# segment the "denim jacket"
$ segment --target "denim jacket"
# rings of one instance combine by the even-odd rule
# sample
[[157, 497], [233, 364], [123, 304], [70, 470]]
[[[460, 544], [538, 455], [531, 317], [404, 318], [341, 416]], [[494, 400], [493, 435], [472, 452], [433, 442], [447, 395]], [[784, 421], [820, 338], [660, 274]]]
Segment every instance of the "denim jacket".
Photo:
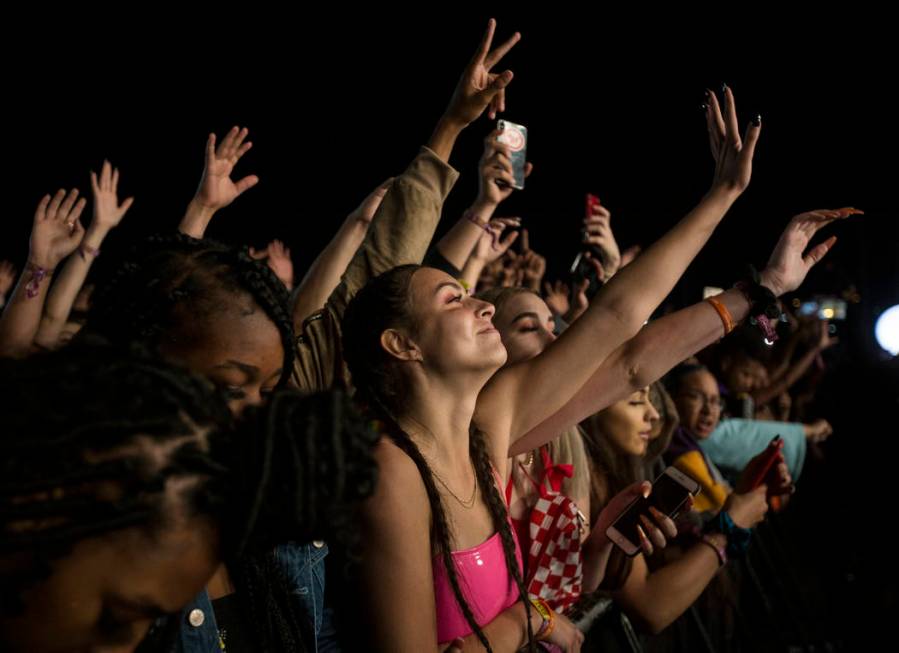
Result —
[[[324, 560], [328, 550], [327, 545], [318, 541], [311, 544], [300, 545], [290, 544], [278, 546], [275, 551], [275, 557], [278, 564], [284, 571], [291, 589], [300, 599], [314, 625], [316, 640], [322, 627], [324, 607], [325, 567]], [[181, 626], [174, 653], [222, 653], [213, 607], [208, 595], [204, 589], [180, 614]]]

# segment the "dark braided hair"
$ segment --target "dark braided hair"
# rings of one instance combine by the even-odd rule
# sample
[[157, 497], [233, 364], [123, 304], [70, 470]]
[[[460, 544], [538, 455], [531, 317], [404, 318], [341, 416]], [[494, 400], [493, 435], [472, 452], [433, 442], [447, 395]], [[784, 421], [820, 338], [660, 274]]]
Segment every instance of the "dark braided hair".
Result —
[[[388, 328], [404, 328], [414, 335], [415, 327], [410, 311], [410, 289], [412, 276], [421, 266], [404, 265], [382, 274], [369, 282], [348, 304], [343, 322], [343, 346], [344, 356], [360, 401], [370, 406], [385, 423], [387, 436], [415, 462], [424, 483], [432, 514], [431, 540], [436, 553], [443, 560], [455, 598], [467, 622], [481, 643], [489, 652], [493, 649], [463, 596], [451, 554], [451, 534], [441, 496], [427, 462], [411, 438], [400, 426], [397, 419], [403, 412], [403, 398], [407, 396], [402, 377], [397, 371], [395, 362], [380, 345], [380, 335]], [[505, 504], [497, 489], [483, 433], [471, 426], [469, 444], [470, 456], [474, 464], [478, 486], [487, 505], [494, 527], [501, 537], [507, 569], [517, 586], [527, 614], [528, 641], [531, 650], [536, 650], [530, 621], [530, 604], [515, 554], [516, 550]]]
[[[225, 403], [208, 382], [151, 359], [108, 347], [76, 346], [18, 361], [0, 360], [0, 411], [5, 425], [0, 440], [0, 554], [24, 554], [29, 561], [15, 573], [0, 575], [0, 608], [12, 612], [23, 608], [19, 598], [23, 590], [49, 576], [52, 560], [66, 556], [80, 539], [130, 527], [161, 528], [176, 516], [209, 516], [217, 525], [224, 513], [228, 468], [212, 454], [212, 438], [228, 430], [231, 419]], [[176, 501], [167, 499], [167, 489], [180, 488]]]
[[[361, 417], [345, 394], [339, 391], [305, 396], [290, 389], [275, 392], [265, 407], [251, 407], [241, 416], [243, 424], [252, 435], [235, 442], [231, 449], [234, 465], [231, 506], [240, 521], [227, 523], [226, 533], [235, 547], [228, 553], [228, 568], [238, 590], [238, 597], [255, 632], [259, 649], [271, 653], [290, 653], [313, 650], [314, 623], [291, 586], [274, 548], [277, 544], [325, 539], [333, 546], [351, 548], [355, 542], [355, 511], [362, 500], [372, 494], [377, 480], [377, 468], [372, 451], [378, 437], [371, 425]], [[285, 506], [291, 506], [292, 514], [285, 519]]]
[[[359, 502], [373, 493], [377, 479], [377, 469], [372, 452], [378, 436], [368, 421], [364, 420], [344, 392], [337, 390], [304, 396], [293, 390], [279, 390], [264, 407], [251, 407], [241, 417], [242, 429], [254, 436], [242, 438], [230, 447], [234, 465], [233, 486], [234, 501], [231, 506], [242, 521], [234, 532], [235, 554], [266, 552], [279, 543], [323, 539], [338, 544], [351, 544], [355, 536], [355, 510]], [[284, 521], [284, 504], [291, 505], [295, 516], [292, 521]]]
[[[288, 579], [278, 569], [271, 547], [288, 539], [306, 543], [318, 534], [328, 534], [323, 539], [349, 547], [351, 542], [351, 509], [374, 488], [376, 467], [370, 456], [371, 440], [364, 435], [371, 431], [354, 416], [345, 398], [334, 396], [331, 401], [298, 403], [295, 397], [274, 399], [267, 411], [251, 411], [247, 418], [256, 422], [260, 440], [247, 446], [239, 468], [249, 473], [236, 484], [244, 489], [232, 498], [239, 508], [235, 514], [248, 516], [250, 528], [234, 538], [237, 546], [227, 565], [263, 651], [305, 651], [304, 642], [311, 641], [312, 620], [292, 593]], [[287, 290], [267, 266], [251, 258], [247, 251], [179, 234], [152, 237], [119, 266], [108, 283], [98, 291], [85, 332], [100, 332], [110, 338], [143, 341], [158, 351], [161, 345], [194, 346], [188, 326], [196, 319], [210, 319], [225, 308], [241, 308], [232, 297], [248, 293], [278, 327], [285, 352], [281, 385], [285, 385], [292, 371], [295, 346]], [[296, 520], [279, 521], [285, 492], [295, 500], [289, 505], [310, 510], [301, 514], [305, 535], [292, 533]]]
[[197, 320], [207, 319], [226, 310], [246, 310], [230, 298], [248, 295], [274, 323], [279, 330], [284, 350], [284, 361], [281, 385], [285, 384], [292, 371], [295, 346], [292, 321], [288, 309], [288, 291], [265, 264], [250, 257], [246, 248], [236, 248], [208, 239], [196, 239], [183, 234], [152, 236], [132, 249], [127, 259], [118, 263], [104, 283], [99, 284], [94, 294], [85, 329], [86, 333], [97, 333], [114, 343], [141, 342], [154, 349], [166, 344], [185, 344], [185, 328]]
[[[0, 575], [0, 610], [21, 610], [21, 591], [49, 576], [53, 560], [66, 556], [80, 539], [130, 527], [163, 528], [175, 515], [208, 517], [221, 534], [222, 549], [263, 651], [307, 651], [312, 625], [270, 552], [276, 544], [322, 537], [338, 543], [352, 541], [353, 508], [373, 491], [378, 472], [371, 450], [378, 436], [342, 392], [303, 395], [287, 389], [276, 392], [267, 406], [250, 408], [235, 425], [223, 397], [206, 381], [134, 348], [113, 347], [88, 337], [63, 349], [22, 360], [0, 360], [0, 410], [4, 416], [4, 430], [0, 438], [0, 554], [27, 554], [28, 564]], [[141, 651], [164, 645], [178, 632], [167, 624], [156, 628]], [[172, 481], [179, 481], [178, 506], [164, 499]], [[109, 484], [118, 489], [110, 499]]]

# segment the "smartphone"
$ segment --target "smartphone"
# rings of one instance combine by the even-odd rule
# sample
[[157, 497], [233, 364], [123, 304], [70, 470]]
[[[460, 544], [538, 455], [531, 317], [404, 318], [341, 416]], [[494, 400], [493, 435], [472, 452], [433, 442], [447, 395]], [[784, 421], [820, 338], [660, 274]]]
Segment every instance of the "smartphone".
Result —
[[599, 197], [590, 193], [586, 193], [586, 210], [585, 217], [588, 219], [593, 216], [593, 207], [600, 205]]
[[751, 470], [747, 470], [747, 475], [744, 486], [749, 491], [753, 490], [757, 488], [766, 481], [771, 471], [782, 456], [781, 452], [784, 444], [780, 435], [777, 435], [769, 444], [761, 456], [754, 462], [754, 466]]
[[633, 502], [625, 510], [605, 532], [611, 541], [630, 557], [640, 552], [640, 538], [636, 528], [641, 524], [640, 516], [644, 514], [651, 518], [648, 508], [653, 507], [672, 519], [676, 519], [690, 496], [697, 496], [701, 490], [698, 482], [674, 467], [668, 467], [655, 481], [649, 498], [639, 497]]
[[586, 279], [589, 283], [585, 294], [590, 300], [602, 286], [604, 282], [599, 277], [594, 267], [589, 261], [586, 255], [589, 251], [602, 262], [598, 252], [592, 247], [588, 247], [577, 254], [570, 268], [572, 280], [572, 292], [579, 288]]
[[527, 128], [522, 125], [499, 119], [497, 127], [501, 133], [497, 136], [497, 141], [509, 145], [514, 179], [513, 189], [521, 190], [525, 188], [525, 182], [526, 149], [527, 143]]
[[[591, 299], [602, 286], [604, 282], [598, 276], [594, 268], [584, 256], [588, 252], [599, 261], [604, 268], [608, 270], [609, 262], [606, 253], [599, 248], [585, 243], [583, 249], [576, 257], [571, 266], [571, 274], [574, 287], [579, 287], [585, 279], [590, 281], [585, 295]], [[600, 198], [588, 192], [585, 199], [585, 216], [588, 220], [594, 215], [593, 208], [600, 205]], [[582, 232], [585, 241], [587, 233], [586, 228]]]

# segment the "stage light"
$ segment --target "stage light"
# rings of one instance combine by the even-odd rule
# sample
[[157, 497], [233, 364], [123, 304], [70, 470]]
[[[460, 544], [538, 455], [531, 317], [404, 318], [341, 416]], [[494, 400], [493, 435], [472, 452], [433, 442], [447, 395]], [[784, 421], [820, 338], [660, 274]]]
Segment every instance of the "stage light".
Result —
[[893, 355], [899, 355], [899, 305], [896, 305], [883, 312], [876, 322], [875, 329], [875, 336], [878, 343], [885, 350]]

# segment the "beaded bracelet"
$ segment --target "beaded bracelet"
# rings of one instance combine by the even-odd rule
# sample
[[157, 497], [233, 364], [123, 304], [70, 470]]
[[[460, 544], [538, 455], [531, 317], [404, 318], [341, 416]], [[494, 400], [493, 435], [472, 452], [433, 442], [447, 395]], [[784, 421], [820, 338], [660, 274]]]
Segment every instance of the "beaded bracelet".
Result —
[[40, 285], [44, 279], [52, 275], [53, 271], [31, 263], [28, 263], [27, 268], [31, 275], [25, 287], [26, 297], [30, 299], [36, 297], [40, 291], [39, 289]]

